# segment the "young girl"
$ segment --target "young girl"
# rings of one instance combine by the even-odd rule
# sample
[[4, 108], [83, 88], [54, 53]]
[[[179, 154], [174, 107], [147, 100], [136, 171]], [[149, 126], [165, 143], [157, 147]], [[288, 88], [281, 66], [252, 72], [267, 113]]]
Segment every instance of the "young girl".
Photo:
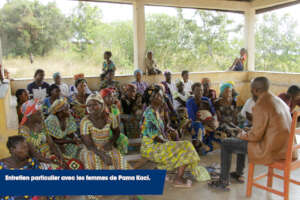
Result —
[[101, 80], [104, 80], [105, 75], [108, 70], [111, 70], [115, 72], [116, 70], [115, 64], [109, 59], [112, 57], [112, 53], [109, 51], [105, 51], [104, 55], [104, 59], [105, 61], [103, 63], [102, 73], [101, 76]]

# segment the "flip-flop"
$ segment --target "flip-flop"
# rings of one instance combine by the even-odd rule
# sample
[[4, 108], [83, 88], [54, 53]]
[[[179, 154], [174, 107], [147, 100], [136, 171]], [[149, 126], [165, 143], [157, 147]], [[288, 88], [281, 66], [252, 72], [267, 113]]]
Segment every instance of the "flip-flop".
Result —
[[175, 184], [175, 182], [173, 186], [177, 188], [191, 188], [192, 186], [192, 181], [188, 179], [186, 182], [187, 183], [181, 184]]

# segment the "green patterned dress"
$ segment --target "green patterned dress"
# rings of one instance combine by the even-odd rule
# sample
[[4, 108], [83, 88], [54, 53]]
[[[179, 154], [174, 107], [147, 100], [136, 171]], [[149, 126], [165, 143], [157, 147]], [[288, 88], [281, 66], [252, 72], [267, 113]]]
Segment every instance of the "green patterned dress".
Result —
[[[59, 120], [56, 115], [50, 114], [45, 121], [45, 123], [47, 134], [48, 134], [54, 138], [59, 139], [63, 139], [70, 140], [72, 139], [66, 136], [73, 134], [77, 131], [77, 126], [74, 118], [71, 115], [67, 120], [66, 124], [66, 128], [63, 132], [60, 126]], [[65, 157], [70, 159], [73, 158], [77, 158], [78, 153], [80, 149], [80, 145], [79, 147], [78, 145], [69, 143], [70, 144], [65, 144], [63, 145], [64, 151], [62, 152]]]
[[143, 135], [142, 142], [141, 151], [141, 155], [146, 158], [157, 163], [157, 167], [160, 169], [173, 170], [179, 167], [187, 165], [186, 169], [191, 171], [191, 172], [197, 181], [205, 181], [210, 179], [209, 174], [205, 168], [199, 165], [200, 159], [197, 153], [192, 144], [188, 141], [170, 141], [163, 143], [158, 143], [154, 141], [154, 137], [161, 136], [164, 129], [164, 123], [160, 118], [159, 113], [154, 111], [150, 106], [145, 111], [143, 116], [142, 135]]
[[[110, 115], [112, 125], [112, 129], [113, 127], [114, 129], [119, 127], [121, 131], [123, 129], [120, 126], [120, 111], [116, 105], [114, 104], [111, 106]], [[128, 150], [128, 137], [122, 133], [121, 133], [117, 140], [117, 147], [122, 154], [127, 154]]]

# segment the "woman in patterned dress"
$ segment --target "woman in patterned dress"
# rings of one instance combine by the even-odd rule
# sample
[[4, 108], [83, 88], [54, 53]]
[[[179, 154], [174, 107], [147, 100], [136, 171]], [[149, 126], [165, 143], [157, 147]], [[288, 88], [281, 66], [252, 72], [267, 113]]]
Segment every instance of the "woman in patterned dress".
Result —
[[60, 160], [69, 159], [67, 160], [77, 159], [80, 148], [80, 141], [75, 135], [76, 130], [77, 132], [77, 127], [76, 123], [74, 119], [70, 114], [69, 109], [69, 105], [65, 99], [57, 99], [51, 106], [49, 110], [50, 114], [45, 121], [46, 131], [47, 131], [47, 135], [51, 136], [56, 146], [52, 150], [58, 158]]
[[[30, 147], [28, 143], [24, 137], [20, 135], [16, 135], [18, 136], [13, 136], [9, 137], [7, 143], [7, 147], [9, 151], [11, 156], [0, 160], [0, 170], [36, 170], [43, 169], [42, 167], [36, 158], [31, 154]], [[45, 199], [52, 200], [56, 198], [52, 197], [37, 197], [29, 196], [25, 195], [27, 196], [0, 196], [0, 200], [21, 200]]]
[[54, 143], [51, 137], [47, 136], [41, 111], [41, 107], [38, 103], [38, 100], [29, 100], [23, 104], [22, 108], [23, 118], [20, 124], [19, 131], [18, 129], [19, 135], [24, 136], [32, 152], [37, 152], [33, 154], [40, 162], [50, 163], [49, 169], [55, 169], [59, 168], [59, 165], [63, 166], [64, 162], [63, 160], [56, 161], [52, 161], [51, 158], [53, 155], [50, 150], [54, 145]]
[[238, 126], [238, 110], [237, 108], [232, 94], [233, 90], [232, 84], [228, 83], [226, 83], [221, 85], [220, 90], [220, 97], [216, 100], [215, 105], [219, 122], [220, 122], [218, 130], [219, 130], [225, 133], [227, 137], [236, 136], [238, 133], [240, 129]]
[[165, 128], [163, 121], [162, 121], [158, 112], [160, 106], [163, 100], [163, 93], [160, 87], [155, 87], [151, 94], [149, 101], [151, 102], [149, 107], [145, 110], [144, 114], [144, 118], [142, 128], [142, 134], [143, 134], [141, 150], [141, 155], [146, 158], [157, 163], [157, 167], [160, 169], [172, 170], [177, 169], [177, 173], [173, 183], [175, 187], [192, 187], [192, 181], [183, 178], [184, 173], [185, 169], [190, 170], [197, 181], [205, 181], [210, 179], [209, 175], [205, 168], [204, 168], [199, 165], [200, 159], [195, 149], [191, 143], [187, 141], [169, 141], [162, 136]]
[[[111, 125], [114, 130], [118, 130], [119, 133], [121, 130], [120, 111], [116, 104], [112, 103], [114, 102], [114, 95], [113, 97], [114, 90], [109, 88], [105, 88], [107, 89], [102, 89], [100, 92], [100, 94], [104, 101], [106, 107], [107, 107], [109, 114], [111, 122]], [[119, 136], [116, 141], [117, 147], [122, 154], [127, 154], [128, 150], [128, 137], [126, 136], [122, 133], [120, 133]]]
[[[112, 135], [118, 136], [119, 131], [113, 128], [111, 122], [109, 115], [105, 110], [104, 102], [101, 96], [97, 94], [91, 94], [86, 101], [89, 114], [82, 119], [80, 127], [81, 137], [84, 144], [84, 148], [80, 152], [80, 160], [82, 160], [86, 169], [97, 170], [129, 169], [131, 169], [131, 167], [124, 158], [120, 151], [116, 147], [116, 141], [117, 137], [112, 137]], [[101, 199], [101, 197], [97, 196], [89, 196], [90, 199]], [[141, 199], [141, 197], [130, 197], [131, 200], [136, 200]]]
[[[88, 96], [88, 95], [86, 92], [86, 83], [87, 83], [85, 79], [77, 79], [75, 83], [75, 86], [77, 90], [77, 93], [72, 94], [68, 99], [68, 101], [70, 105], [70, 109], [71, 113], [75, 120], [78, 127], [80, 126], [80, 122], [85, 115], [87, 114], [86, 109], [86, 105], [85, 103]], [[78, 133], [79, 135], [79, 132]]]

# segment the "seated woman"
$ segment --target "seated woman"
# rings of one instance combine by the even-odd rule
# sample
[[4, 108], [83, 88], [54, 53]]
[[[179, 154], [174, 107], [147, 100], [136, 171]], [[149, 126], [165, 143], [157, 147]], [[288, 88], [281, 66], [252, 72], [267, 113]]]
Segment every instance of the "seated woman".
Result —
[[[24, 137], [20, 135], [16, 135], [18, 136], [10, 136], [8, 139], [7, 143], [7, 147], [10, 153], [10, 157], [5, 158], [0, 160], [0, 170], [38, 170], [43, 169], [39, 162], [34, 156], [31, 152], [31, 148]], [[30, 200], [37, 199], [41, 199], [41, 197], [25, 196], [0, 196], [0, 199], [7, 200], [12, 200], [23, 199]], [[54, 200], [56, 198], [52, 197], [46, 197], [42, 199], [50, 199]]]
[[[69, 95], [72, 96], [73, 94], [78, 92], [76, 87], [77, 86], [73, 85], [71, 87], [70, 85], [70, 90], [68, 91], [70, 91]], [[75, 84], [77, 80], [80, 79], [84, 79], [84, 75], [85, 74], [82, 73], [74, 75], [74, 78]], [[90, 89], [88, 87], [87, 83], [85, 83], [85, 93], [88, 95], [92, 93]]]
[[[186, 104], [186, 105], [188, 112], [189, 117], [192, 121], [191, 130], [192, 128], [192, 140], [194, 145], [198, 151], [198, 152], [207, 153], [207, 149], [203, 149], [202, 146], [202, 142], [204, 142], [205, 136], [205, 128], [202, 122], [197, 119], [197, 115], [198, 111], [204, 110], [208, 110], [212, 115], [214, 117], [216, 112], [214, 107], [212, 103], [209, 98], [203, 96], [203, 87], [201, 83], [194, 83], [192, 86], [192, 90], [194, 97], [189, 98], [189, 99]], [[214, 133], [210, 133], [208, 134], [212, 134]]]
[[[84, 163], [85, 168], [91, 170], [109, 170], [120, 169], [124, 170], [128, 169], [132, 169], [131, 167], [120, 152], [116, 147], [116, 142], [118, 137], [120, 133], [119, 129], [114, 129], [111, 124], [111, 120], [107, 112], [105, 112], [105, 106], [103, 100], [99, 94], [91, 94], [88, 98], [86, 102], [88, 111], [88, 115], [82, 119], [80, 127], [80, 131], [82, 140], [84, 144], [83, 148], [80, 152], [80, 158]], [[91, 195], [88, 199], [101, 199], [101, 197]], [[129, 199], [134, 200], [142, 199], [137, 197], [132, 197]]]
[[163, 137], [163, 133], [166, 128], [163, 122], [160, 117], [159, 112], [159, 108], [163, 101], [163, 93], [160, 87], [155, 87], [149, 96], [150, 105], [145, 111], [143, 117], [142, 134], [143, 134], [141, 150], [141, 155], [146, 158], [157, 163], [158, 169], [162, 169], [171, 170], [177, 169], [176, 177], [174, 180], [174, 187], [191, 187], [192, 185], [191, 180], [187, 180], [183, 178], [183, 176], [185, 169], [190, 170], [197, 181], [205, 181], [210, 179], [209, 175], [205, 168], [204, 168], [199, 165], [200, 159], [192, 144], [187, 141], [169, 141]]
[[202, 79], [203, 91], [203, 96], [208, 98], [212, 101], [210, 102], [214, 102], [217, 98], [216, 95], [216, 91], [213, 89], [211, 89], [211, 82], [209, 78], [204, 78]]
[[[54, 149], [54, 143], [51, 137], [46, 134], [46, 132], [43, 119], [42, 110], [41, 106], [38, 104], [38, 100], [29, 100], [23, 104], [22, 108], [23, 118], [20, 124], [19, 131], [18, 129], [19, 135], [24, 136], [29, 146], [35, 151], [39, 153], [34, 156], [42, 162], [49, 163], [53, 163], [49, 167], [49, 169], [54, 169], [61, 168], [58, 166], [66, 167], [64, 160], [54, 159], [55, 154], [54, 156], [51, 152], [52, 149]], [[53, 159], [53, 161], [49, 160]], [[56, 164], [59, 163], [59, 165]]]
[[175, 91], [174, 91], [173, 95], [174, 109], [176, 110], [180, 107], [186, 107], [186, 102], [188, 99], [190, 95], [184, 91], [184, 85], [182, 81], [181, 80], [177, 80], [176, 83], [177, 90]]
[[17, 109], [18, 119], [20, 123], [23, 117], [22, 110], [23, 109], [21, 109], [24, 102], [28, 101], [29, 97], [28, 93], [26, 89], [18, 89], [16, 92], [17, 102], [17, 104], [16, 111]]
[[57, 99], [51, 106], [49, 110], [50, 114], [45, 121], [46, 130], [48, 135], [51, 136], [55, 144], [56, 149], [54, 151], [58, 151], [59, 160], [67, 159], [77, 165], [76, 167], [74, 164], [74, 168], [82, 168], [81, 163], [77, 159], [80, 148], [80, 140], [74, 135], [77, 130], [77, 126], [74, 118], [70, 114], [69, 109], [69, 105], [65, 99]]
[[61, 80], [61, 76], [59, 72], [57, 72], [53, 74], [53, 76], [54, 84], [58, 86], [61, 92], [61, 97], [68, 97], [70, 96], [69, 87], [67, 84], [62, 82]]
[[142, 81], [142, 71], [139, 69], [138, 69], [134, 71], [134, 75], [136, 79], [137, 80], [131, 83], [136, 86], [137, 93], [141, 94], [142, 95], [143, 95], [145, 91], [148, 86], [146, 82]]
[[174, 110], [173, 106], [167, 95], [166, 95], [164, 90], [164, 86], [160, 84], [159, 85], [153, 84], [146, 89], [146, 90], [144, 94], [143, 99], [145, 106], [150, 106], [151, 103], [150, 98], [152, 91], [159, 87], [162, 92], [163, 96], [163, 98], [162, 102], [159, 107], [158, 112], [163, 122], [165, 127], [169, 127], [162, 133], [164, 137], [175, 141], [179, 140], [179, 136], [177, 132], [173, 131], [173, 127], [177, 128], [177, 114]]
[[[86, 105], [85, 103], [88, 96], [88, 95], [86, 92], [86, 80], [84, 79], [77, 79], [75, 83], [75, 88], [76, 86], [77, 93], [75, 93], [68, 98], [68, 101], [70, 105], [70, 109], [71, 113], [74, 118], [79, 129], [79, 127], [81, 119], [87, 114], [86, 109]], [[79, 131], [78, 129], [78, 134], [79, 136]]]
[[[100, 94], [103, 99], [105, 104], [104, 104], [108, 110], [109, 115], [111, 122], [111, 126], [114, 130], [118, 130], [120, 133], [121, 127], [120, 115], [120, 111], [118, 108], [114, 103], [114, 99], [113, 95], [114, 91], [115, 90], [107, 88], [100, 91]], [[128, 138], [124, 134], [120, 134], [118, 135], [116, 143], [117, 147], [122, 154], [127, 154], [128, 150]]]
[[136, 86], [132, 84], [128, 84], [125, 90], [125, 92], [121, 99], [122, 107], [123, 111], [121, 115], [120, 116], [124, 126], [124, 130], [125, 136], [126, 134], [128, 138], [140, 138], [140, 129], [139, 122], [140, 122], [143, 111], [142, 95], [138, 93], [137, 95], [136, 90]]
[[217, 112], [218, 119], [220, 124], [218, 130], [219, 130], [225, 133], [227, 137], [236, 136], [240, 130], [238, 126], [238, 111], [236, 107], [236, 105], [233, 99], [232, 90], [232, 84], [228, 83], [225, 83], [221, 85], [220, 90], [220, 97], [216, 100], [215, 105]]
[[121, 94], [121, 89], [120, 84], [119, 82], [114, 80], [115, 76], [115, 72], [113, 70], [110, 70], [106, 71], [105, 75], [105, 79], [100, 83], [100, 87], [99, 91], [106, 88], [111, 88], [115, 89], [115, 90], [117, 94], [118, 98], [120, 98]]
[[172, 82], [172, 73], [168, 70], [164, 72], [165, 80], [166, 81], [162, 81], [161, 84], [163, 84], [165, 88], [165, 92], [167, 96], [168, 96], [172, 103], [173, 103], [173, 93], [176, 91], [177, 87], [176, 89], [176, 84]]
[[57, 85], [53, 84], [47, 89], [48, 97], [46, 98], [45, 99], [43, 103], [43, 113], [46, 118], [49, 114], [49, 109], [54, 102], [56, 100], [60, 98], [60, 89]]

